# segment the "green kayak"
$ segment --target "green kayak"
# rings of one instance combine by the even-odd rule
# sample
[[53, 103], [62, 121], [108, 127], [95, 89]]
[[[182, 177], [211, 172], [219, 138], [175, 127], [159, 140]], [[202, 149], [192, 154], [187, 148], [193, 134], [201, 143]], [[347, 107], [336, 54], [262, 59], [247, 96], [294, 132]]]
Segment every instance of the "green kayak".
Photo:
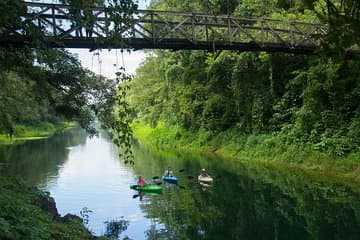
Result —
[[162, 193], [162, 187], [157, 185], [153, 185], [149, 184], [150, 185], [146, 185], [142, 187], [139, 185], [131, 185], [130, 188], [134, 190], [146, 192], [157, 193]]

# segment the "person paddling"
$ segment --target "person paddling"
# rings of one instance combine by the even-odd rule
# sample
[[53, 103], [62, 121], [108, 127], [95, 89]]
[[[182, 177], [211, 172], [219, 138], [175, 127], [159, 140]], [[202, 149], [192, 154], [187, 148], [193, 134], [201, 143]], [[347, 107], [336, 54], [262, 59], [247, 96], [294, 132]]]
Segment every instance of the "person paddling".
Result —
[[172, 176], [173, 176], [173, 173], [170, 166], [169, 166], [167, 170], [164, 172], [164, 176], [169, 176], [167, 177]]
[[207, 171], [203, 168], [200, 175], [203, 177], [208, 177], [209, 175]]
[[143, 187], [144, 186], [146, 185], [145, 179], [141, 176], [139, 176], [138, 182], [137, 182], [139, 186]]

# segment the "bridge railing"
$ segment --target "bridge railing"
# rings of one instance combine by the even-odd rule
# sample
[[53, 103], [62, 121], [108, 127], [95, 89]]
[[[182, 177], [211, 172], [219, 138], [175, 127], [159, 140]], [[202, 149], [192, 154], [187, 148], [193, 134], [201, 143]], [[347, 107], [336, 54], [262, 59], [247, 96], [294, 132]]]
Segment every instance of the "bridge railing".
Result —
[[[199, 13], [184, 13], [169, 11], [137, 10], [127, 22], [117, 24], [111, 19], [108, 9], [101, 7], [94, 7], [79, 9], [73, 8], [68, 5], [32, 3], [28, 2], [27, 7], [28, 15], [26, 20], [31, 21], [41, 28], [45, 30], [45, 36], [51, 39], [60, 40], [93, 40], [100, 39], [107, 40], [112, 39], [123, 40], [128, 43], [132, 39], [140, 40], [145, 44], [156, 45], [174, 43], [181, 43], [185, 46], [196, 46], [200, 49], [202, 45], [225, 46], [229, 49], [245, 44], [249, 44], [261, 48], [272, 45], [290, 49], [303, 48], [315, 48], [321, 43], [321, 38], [327, 31], [326, 26], [319, 24], [285, 21], [269, 19], [257, 19], [241, 18], [225, 15], [215, 15]], [[14, 35], [23, 35], [22, 31], [17, 31]], [[115, 28], [119, 30], [114, 34]]]

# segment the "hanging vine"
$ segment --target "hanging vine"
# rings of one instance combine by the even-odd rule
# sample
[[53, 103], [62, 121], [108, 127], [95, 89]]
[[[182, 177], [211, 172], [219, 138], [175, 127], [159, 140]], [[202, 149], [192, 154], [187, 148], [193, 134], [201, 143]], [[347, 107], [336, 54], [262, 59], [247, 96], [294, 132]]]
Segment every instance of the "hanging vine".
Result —
[[133, 153], [131, 147], [131, 143], [133, 138], [133, 134], [132, 130], [130, 126], [132, 119], [129, 117], [132, 111], [129, 105], [126, 100], [127, 93], [129, 89], [129, 83], [132, 79], [132, 75], [127, 74], [124, 67], [121, 67], [117, 73], [116, 73], [119, 84], [117, 89], [116, 102], [114, 109], [115, 124], [111, 130], [114, 143], [118, 146], [119, 150], [120, 157], [124, 157], [124, 162], [127, 163], [134, 164], [134, 160]]

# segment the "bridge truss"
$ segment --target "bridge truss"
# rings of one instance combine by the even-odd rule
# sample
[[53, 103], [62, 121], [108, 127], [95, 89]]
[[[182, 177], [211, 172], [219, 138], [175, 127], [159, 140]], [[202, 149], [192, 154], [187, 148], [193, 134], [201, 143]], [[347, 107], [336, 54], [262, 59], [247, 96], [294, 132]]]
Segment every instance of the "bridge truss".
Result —
[[[256, 51], [302, 53], [313, 53], [320, 44], [328, 28], [324, 25], [311, 23], [295, 22], [267, 19], [258, 19], [242, 18], [226, 15], [216, 15], [197, 13], [184, 13], [168, 11], [137, 10], [132, 16], [131, 21], [117, 25], [111, 20], [108, 8], [98, 7], [93, 7], [85, 9], [74, 9], [67, 5], [33, 3], [27, 2], [26, 5], [28, 14], [23, 21], [31, 21], [44, 30], [44, 37], [51, 47], [84, 48], [90, 49], [127, 47], [135, 49], [171, 49], [175, 50], [186, 49], [221, 50]], [[25, 32], [20, 29], [0, 35], [0, 45], [21, 45], [32, 37]], [[77, 16], [72, 13], [77, 11], [82, 14]], [[114, 35], [115, 28], [120, 30]], [[91, 13], [90, 17], [84, 13]]]

